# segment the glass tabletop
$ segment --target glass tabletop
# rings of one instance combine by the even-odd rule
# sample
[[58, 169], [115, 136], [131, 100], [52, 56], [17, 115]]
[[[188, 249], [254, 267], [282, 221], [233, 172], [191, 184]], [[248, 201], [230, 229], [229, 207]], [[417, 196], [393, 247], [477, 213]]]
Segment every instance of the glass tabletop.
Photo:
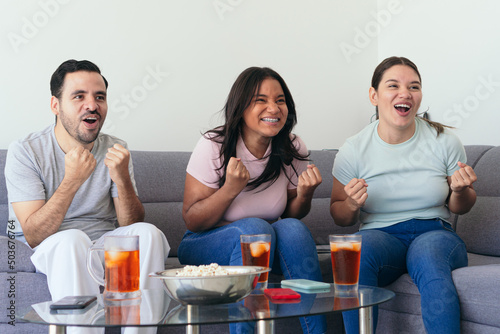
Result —
[[[18, 313], [17, 318], [23, 321], [35, 323], [65, 326], [89, 326], [102, 327], [125, 326], [146, 326], [195, 325], [277, 319], [282, 318], [315, 315], [373, 306], [394, 298], [394, 292], [381, 288], [360, 286], [357, 295], [349, 297], [339, 297], [334, 294], [333, 283], [330, 288], [319, 292], [311, 293], [294, 289], [301, 294], [300, 300], [285, 302], [276, 302], [267, 298], [264, 294], [263, 289], [256, 289], [247, 297], [236, 303], [213, 305], [182, 305], [170, 298], [164, 290], [143, 290], [141, 298], [134, 300], [121, 301], [110, 304], [99, 295], [97, 301], [81, 310], [50, 311], [51, 301], [36, 304]], [[278, 288], [282, 286], [278, 283], [271, 283], [267, 288]]]

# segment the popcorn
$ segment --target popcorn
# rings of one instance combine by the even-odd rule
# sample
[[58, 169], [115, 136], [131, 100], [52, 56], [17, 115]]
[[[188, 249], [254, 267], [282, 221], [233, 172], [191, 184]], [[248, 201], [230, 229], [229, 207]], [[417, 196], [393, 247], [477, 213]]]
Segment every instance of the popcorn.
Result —
[[212, 263], [209, 265], [202, 265], [198, 266], [186, 265], [183, 269], [176, 272], [176, 276], [181, 277], [191, 277], [214, 276], [218, 276], [229, 275], [229, 272], [220, 266], [216, 263]]

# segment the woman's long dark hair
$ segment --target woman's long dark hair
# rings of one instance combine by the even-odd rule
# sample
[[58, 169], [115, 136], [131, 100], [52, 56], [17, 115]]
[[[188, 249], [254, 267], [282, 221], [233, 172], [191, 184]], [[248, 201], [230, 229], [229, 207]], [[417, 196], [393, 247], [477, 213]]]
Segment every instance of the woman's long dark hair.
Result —
[[[421, 83], [422, 81], [420, 74], [417, 67], [413, 62], [408, 59], [404, 57], [397, 57], [393, 56], [385, 59], [377, 66], [372, 77], [371, 85], [377, 92], [380, 83], [385, 72], [392, 67], [396, 65], [402, 65], [407, 66], [414, 70], [418, 76]], [[431, 125], [437, 132], [437, 136], [444, 131], [445, 127], [451, 128], [450, 126], [444, 125], [440, 123], [429, 120], [427, 117], [423, 117], [417, 116], [422, 119]], [[379, 117], [378, 112], [378, 107], [376, 107], [376, 119], [380, 118]]]
[[[225, 124], [208, 131], [204, 135], [208, 138], [216, 142], [221, 144], [220, 155], [223, 163], [219, 170], [223, 171], [222, 176], [219, 181], [219, 188], [225, 183], [227, 166], [231, 157], [236, 157], [236, 148], [238, 139], [241, 134], [243, 123], [243, 116], [244, 112], [251, 104], [256, 93], [258, 93], [261, 84], [264, 80], [269, 78], [277, 80], [280, 84], [285, 96], [285, 99], [288, 110], [288, 116], [285, 125], [281, 130], [271, 141], [271, 150], [268, 162], [262, 174], [249, 182], [247, 186], [252, 190], [267, 182], [271, 181], [269, 185], [276, 181], [280, 175], [281, 171], [285, 172], [285, 166], [291, 166], [297, 175], [299, 175], [292, 164], [293, 159], [298, 159], [303, 161], [308, 160], [308, 156], [302, 156], [295, 147], [293, 143], [295, 137], [290, 134], [297, 121], [295, 106], [292, 96], [285, 82], [279, 74], [270, 68], [249, 67], [239, 75], [232, 87], [223, 110], [225, 114]], [[268, 158], [265, 155], [262, 159]], [[285, 173], [286, 177], [291, 178]]]

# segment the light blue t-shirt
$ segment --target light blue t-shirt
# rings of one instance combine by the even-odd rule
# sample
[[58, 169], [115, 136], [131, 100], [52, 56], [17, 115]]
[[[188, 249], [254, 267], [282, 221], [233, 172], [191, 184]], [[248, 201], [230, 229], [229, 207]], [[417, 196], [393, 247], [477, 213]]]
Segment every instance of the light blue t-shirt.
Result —
[[[61, 183], [65, 173], [65, 154], [60, 147], [56, 139], [53, 124], [43, 130], [29, 135], [25, 138], [11, 143], [8, 150], [5, 171], [9, 205], [9, 220], [15, 220], [17, 239], [23, 240], [22, 229], [15, 216], [11, 203], [18, 202], [50, 199]], [[109, 171], [104, 162], [106, 151], [116, 143], [127, 147], [125, 142], [115, 137], [100, 133], [95, 141], [91, 152], [96, 160], [96, 167], [94, 171], [76, 193], [61, 225], [59, 231], [70, 229], [79, 229], [86, 233], [91, 240], [95, 240], [108, 231], [115, 229], [117, 224], [117, 219], [113, 201], [113, 197], [118, 197], [117, 187], [109, 176]], [[132, 160], [129, 160], [129, 172], [134, 189], [137, 194], [134, 178]]]
[[373, 122], [356, 135], [348, 139], [340, 149], [335, 158], [332, 175], [341, 183], [345, 185], [353, 178], [363, 178], [368, 185], [367, 190], [368, 197], [360, 212], [361, 229], [376, 228], [382, 228], [411, 219], [427, 219], [440, 218], [444, 220], [448, 219], [450, 215], [446, 202], [449, 192], [447, 177], [452, 175], [458, 168], [457, 161], [466, 162], [465, 149], [457, 136], [445, 128], [444, 132], [436, 137], [436, 130], [423, 120], [416, 117], [416, 127], [414, 135], [408, 141], [398, 144], [388, 144], [379, 137], [377, 130], [379, 122]]

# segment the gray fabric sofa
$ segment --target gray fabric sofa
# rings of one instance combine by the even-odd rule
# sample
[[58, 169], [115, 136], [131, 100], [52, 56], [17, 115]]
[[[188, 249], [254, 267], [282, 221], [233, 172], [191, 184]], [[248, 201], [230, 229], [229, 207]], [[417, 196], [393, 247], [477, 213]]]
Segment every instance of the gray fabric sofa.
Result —
[[[479, 179], [475, 186], [478, 196], [477, 204], [467, 215], [451, 217], [451, 224], [465, 241], [469, 254], [469, 267], [453, 271], [453, 277], [459, 293], [463, 333], [500, 333], [500, 199], [500, 187], [496, 169], [500, 162], [500, 147], [486, 146], [466, 146], [469, 164], [474, 167]], [[146, 211], [145, 221], [155, 224], [165, 233], [172, 248], [166, 265], [177, 264], [177, 249], [185, 231], [181, 213], [186, 165], [190, 156], [190, 152], [164, 152], [132, 151], [138, 190]], [[0, 313], [0, 333], [46, 333], [48, 327], [17, 322], [15, 327], [9, 325], [9, 307], [11, 300], [8, 293], [13, 289], [15, 293], [15, 308], [20, 309], [34, 303], [50, 300], [45, 275], [37, 274], [30, 260], [31, 248], [15, 240], [15, 270], [9, 268], [9, 240], [5, 232], [8, 219], [7, 195], [3, 175], [0, 179], [0, 294], [4, 311]], [[358, 226], [342, 228], [335, 225], [329, 213], [329, 205], [332, 181], [331, 170], [337, 150], [311, 151], [311, 158], [322, 172], [323, 182], [316, 191], [310, 214], [303, 219], [311, 231], [316, 241], [324, 280], [332, 283], [331, 266], [327, 235], [337, 233], [354, 233]], [[420, 297], [417, 289], [408, 275], [404, 275], [388, 287], [396, 293], [396, 298], [380, 306], [377, 333], [425, 333], [420, 310]], [[297, 319], [277, 320], [277, 333], [302, 333]], [[327, 315], [329, 333], [342, 333], [343, 327], [340, 314]], [[202, 326], [202, 333], [228, 332], [228, 325]], [[185, 332], [184, 327], [162, 328], [157, 332]], [[0, 171], [4, 170], [6, 150], [0, 150]], [[435, 308], [435, 313], [439, 315], [439, 305], [429, 305]], [[270, 280], [279, 281], [280, 277], [271, 276]]]

